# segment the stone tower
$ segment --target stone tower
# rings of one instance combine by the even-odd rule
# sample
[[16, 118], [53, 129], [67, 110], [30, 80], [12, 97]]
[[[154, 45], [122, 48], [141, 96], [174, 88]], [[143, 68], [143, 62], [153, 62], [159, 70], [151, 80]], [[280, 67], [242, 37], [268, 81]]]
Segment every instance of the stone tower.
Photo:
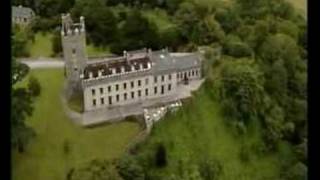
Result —
[[86, 45], [85, 24], [83, 15], [80, 18], [80, 22], [74, 24], [69, 13], [67, 14], [62, 14], [62, 27], [61, 31], [62, 45], [63, 53], [65, 64], [65, 73], [67, 80], [67, 95], [69, 98], [72, 94], [81, 92], [82, 87], [81, 84], [81, 76], [83, 76], [84, 69], [86, 65], [87, 56], [86, 53]]

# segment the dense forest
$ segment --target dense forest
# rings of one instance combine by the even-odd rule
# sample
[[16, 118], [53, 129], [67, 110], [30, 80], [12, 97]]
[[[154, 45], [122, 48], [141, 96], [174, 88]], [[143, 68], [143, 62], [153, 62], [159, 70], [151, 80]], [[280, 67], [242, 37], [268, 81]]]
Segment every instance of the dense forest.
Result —
[[[32, 33], [39, 31], [50, 31], [55, 34], [54, 47], [56, 54], [61, 51], [59, 27], [61, 13], [71, 12], [74, 19], [84, 16], [86, 21], [87, 37], [88, 41], [98, 46], [109, 46], [112, 53], [119, 54], [124, 50], [131, 50], [146, 47], [157, 49], [167, 47], [172, 51], [196, 51], [200, 45], [207, 47], [205, 57], [209, 67], [205, 70], [206, 81], [202, 88], [210, 101], [218, 102], [228, 131], [236, 134], [239, 138], [248, 134], [251, 126], [257, 126], [261, 135], [261, 141], [253, 146], [244, 146], [241, 150], [241, 159], [245, 161], [249, 156], [249, 149], [255, 149], [254, 153], [262, 155], [281, 154], [281, 146], [286, 143], [291, 153], [279, 165], [279, 173], [272, 178], [287, 180], [298, 180], [306, 178], [307, 166], [307, 55], [307, 24], [305, 19], [302, 15], [298, 14], [291, 4], [284, 0], [233, 0], [227, 1], [215, 0], [86, 0], [15, 0], [11, 3], [32, 7], [38, 16], [26, 34], [22, 34], [15, 28], [14, 38], [16, 50], [14, 56], [25, 54], [23, 46], [28, 38], [32, 38]], [[149, 145], [153, 138], [158, 138], [155, 132], [146, 141], [139, 144], [129, 153], [119, 160], [112, 162], [101, 160], [95, 160], [78, 169], [73, 169], [68, 178], [73, 180], [88, 179], [122, 179], [126, 180], [139, 179], [199, 179], [204, 180], [219, 179], [221, 173], [229, 173], [222, 170], [224, 161], [218, 161], [212, 156], [200, 157], [194, 166], [183, 160], [179, 161], [171, 157], [169, 145], [160, 140], [153, 146]], [[17, 128], [23, 127], [29, 136], [31, 130], [26, 127], [20, 119], [31, 113], [30, 107], [26, 105], [17, 110], [14, 123], [21, 122]], [[222, 59], [214, 59], [212, 53], [217, 44], [222, 47]], [[19, 134], [14, 136], [15, 140], [14, 147], [23, 147], [20, 142], [29, 142], [18, 137], [25, 137]], [[15, 90], [13, 93], [26, 98], [26, 103], [32, 101], [24, 90]], [[146, 12], [161, 12], [159, 18], [150, 19], [146, 16]], [[161, 128], [173, 115], [169, 114], [156, 128]], [[164, 170], [170, 164], [178, 164], [170, 167], [175, 170], [170, 171]], [[147, 152], [143, 147], [154, 147]], [[201, 99], [201, 93], [194, 97]], [[192, 102], [185, 107], [192, 107]], [[158, 23], [164, 19], [165, 23]], [[200, 152], [206, 153], [204, 149]]]

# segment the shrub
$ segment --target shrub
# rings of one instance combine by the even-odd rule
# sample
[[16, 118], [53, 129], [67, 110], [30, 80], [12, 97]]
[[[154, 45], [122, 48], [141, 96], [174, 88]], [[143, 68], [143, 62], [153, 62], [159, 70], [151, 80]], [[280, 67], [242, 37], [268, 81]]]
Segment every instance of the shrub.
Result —
[[36, 77], [31, 76], [29, 79], [28, 86], [29, 91], [31, 95], [35, 97], [40, 95], [41, 89], [40, 83], [39, 83], [38, 79], [34, 78]]
[[166, 150], [164, 145], [163, 144], [159, 144], [161, 145], [158, 145], [157, 150], [155, 156], [155, 163], [157, 167], [165, 167], [167, 164]]
[[216, 180], [221, 175], [223, 171], [223, 167], [220, 161], [213, 159], [206, 159], [204, 157], [202, 161], [200, 161], [199, 165], [198, 169], [199, 167], [200, 176], [201, 176], [203, 180]]
[[116, 167], [119, 174], [124, 180], [141, 180], [145, 179], [145, 176], [144, 171], [142, 167], [137, 161], [134, 157], [130, 156], [124, 156], [118, 161]]

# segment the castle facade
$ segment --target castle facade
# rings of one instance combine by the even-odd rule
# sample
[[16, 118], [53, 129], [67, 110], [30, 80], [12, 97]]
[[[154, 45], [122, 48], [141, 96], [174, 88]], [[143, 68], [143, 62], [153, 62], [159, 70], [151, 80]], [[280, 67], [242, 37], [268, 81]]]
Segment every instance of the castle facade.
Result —
[[80, 23], [73, 23], [70, 14], [62, 15], [62, 26], [61, 33], [63, 53], [65, 62], [65, 73], [67, 80], [68, 95], [75, 93], [80, 93], [83, 95], [84, 107], [84, 111], [91, 111], [106, 108], [116, 108], [120, 106], [138, 104], [147, 101], [169, 97], [177, 97], [179, 86], [185, 86], [190, 81], [202, 79], [202, 60], [200, 54], [196, 53], [176, 54], [169, 53], [167, 49], [153, 51], [150, 49], [145, 49], [134, 51], [123, 51], [123, 56], [103, 57], [87, 57], [86, 50], [86, 34], [84, 17], [80, 17]]

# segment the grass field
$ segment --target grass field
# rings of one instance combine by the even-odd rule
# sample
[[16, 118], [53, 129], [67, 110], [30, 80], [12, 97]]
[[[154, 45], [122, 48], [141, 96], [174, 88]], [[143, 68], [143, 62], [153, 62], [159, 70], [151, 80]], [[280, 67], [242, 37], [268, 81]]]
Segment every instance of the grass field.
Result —
[[35, 34], [35, 41], [33, 42], [29, 42], [30, 54], [31, 57], [36, 57], [34, 58], [41, 57], [50, 57], [52, 54], [53, 53], [52, 48], [52, 34], [48, 33], [39, 33]]
[[[32, 140], [31, 144], [27, 147], [27, 151], [23, 155], [12, 151], [12, 175], [14, 180], [60, 180], [64, 179], [68, 169], [76, 166], [95, 158], [101, 158], [112, 159], [121, 156], [131, 139], [133, 139], [140, 129], [138, 123], [126, 122], [87, 129], [78, 126], [72, 123], [70, 119], [65, 114], [61, 106], [60, 95], [64, 78], [62, 69], [43, 69], [31, 71], [31, 74], [38, 78], [42, 87], [41, 95], [36, 99], [34, 112], [31, 118], [27, 120], [29, 125], [35, 129], [37, 136]], [[67, 145], [69, 149], [68, 155], [64, 150]], [[21, 85], [26, 84], [23, 81]]]
[[257, 155], [251, 148], [249, 153], [251, 160], [247, 162], [240, 161], [239, 154], [241, 147], [244, 142], [251, 145], [255, 145], [261, 142], [260, 134], [258, 128], [252, 128], [257, 126], [252, 126], [246, 136], [241, 136], [235, 135], [231, 129], [225, 125], [223, 117], [219, 113], [219, 106], [217, 102], [212, 101], [209, 94], [202, 88], [197, 95], [193, 99], [191, 103], [183, 107], [183, 109], [175, 114], [173, 114], [156, 124], [155, 128], [148, 140], [138, 147], [141, 154], [148, 154], [149, 149], [154, 149], [157, 143], [162, 142], [166, 147], [168, 155], [168, 166], [164, 169], [153, 169], [157, 173], [166, 172], [167, 175], [178, 172], [177, 165], [178, 160], [188, 159], [191, 161], [187, 164], [193, 164], [201, 158], [214, 158], [220, 161], [222, 164], [224, 172], [219, 180], [243, 180], [276, 179], [279, 173], [279, 162], [276, 155]]

